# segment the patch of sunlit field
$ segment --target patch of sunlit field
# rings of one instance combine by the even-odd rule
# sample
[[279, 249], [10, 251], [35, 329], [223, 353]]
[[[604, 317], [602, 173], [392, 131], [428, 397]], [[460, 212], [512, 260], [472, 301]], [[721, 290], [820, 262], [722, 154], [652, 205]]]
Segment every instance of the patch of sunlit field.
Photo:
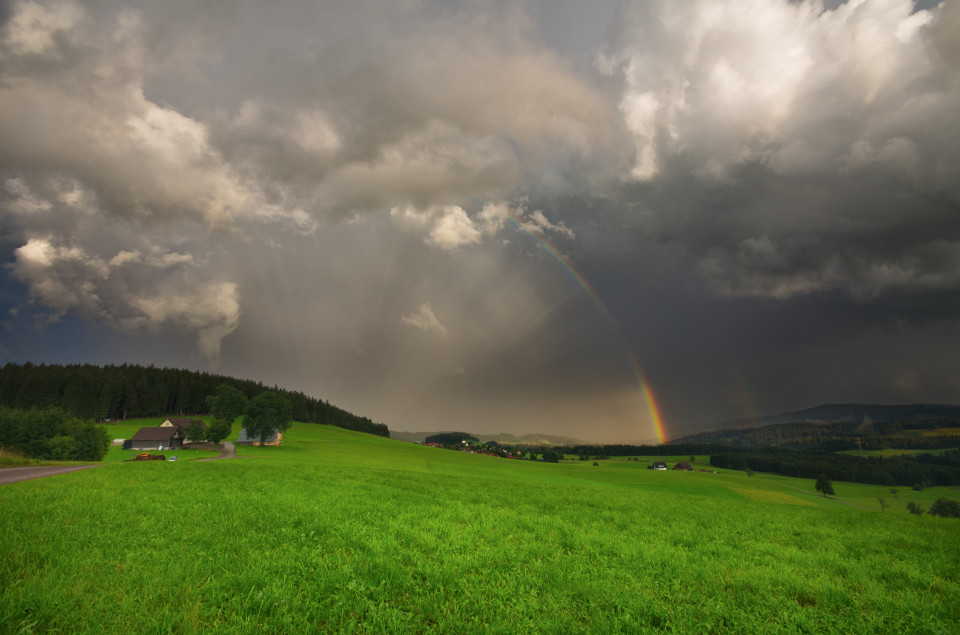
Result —
[[296, 424], [279, 448], [238, 447], [240, 458], [213, 462], [123, 463], [0, 487], [0, 549], [0, 632], [407, 632], [574, 633], [667, 631], [732, 633], [781, 632], [957, 632], [960, 628], [960, 553], [955, 544], [960, 521], [862, 510], [814, 494], [811, 481], [732, 472], [654, 472], [642, 462], [608, 461], [551, 464], [504, 460], [413, 445], [324, 426]]
[[960, 428], [955, 427], [953, 428], [942, 428], [931, 430], [927, 430], [923, 432], [923, 436], [955, 436], [960, 437]]

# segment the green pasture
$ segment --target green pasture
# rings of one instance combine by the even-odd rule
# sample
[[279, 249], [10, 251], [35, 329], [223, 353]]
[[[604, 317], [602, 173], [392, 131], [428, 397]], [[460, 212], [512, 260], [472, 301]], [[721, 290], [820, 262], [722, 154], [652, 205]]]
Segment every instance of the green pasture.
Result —
[[[211, 458], [219, 455], [219, 451], [201, 450], [186, 447], [177, 449], [159, 451], [155, 450], [149, 451], [153, 454], [162, 454], [168, 459], [175, 456], [177, 461], [188, 461], [203, 458]], [[141, 452], [132, 450], [126, 450], [116, 447], [111, 447], [103, 460], [108, 463], [126, 462]]]
[[[839, 497], [816, 496], [812, 481], [723, 470], [702, 473], [646, 470], [649, 460], [564, 461], [557, 464], [505, 460], [414, 445], [318, 425], [296, 424], [278, 448], [239, 447], [240, 459], [206, 462], [105, 463], [104, 467], [0, 487], [0, 544], [5, 555], [0, 570], [0, 632], [129, 632], [584, 633], [645, 632], [708, 633], [950, 633], [960, 631], [960, 522], [861, 505], [884, 487], [835, 483]], [[900, 491], [898, 502], [959, 496], [957, 490]], [[707, 469], [704, 456], [693, 467]]]

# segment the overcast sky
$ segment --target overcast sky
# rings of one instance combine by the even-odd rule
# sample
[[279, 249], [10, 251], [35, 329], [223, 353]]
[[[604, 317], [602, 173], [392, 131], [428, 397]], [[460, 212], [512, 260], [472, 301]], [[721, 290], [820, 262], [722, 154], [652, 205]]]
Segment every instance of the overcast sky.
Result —
[[402, 431], [547, 432], [598, 441], [652, 441], [658, 438], [643, 382], [658, 404], [669, 437], [715, 422], [830, 403], [960, 403], [960, 11], [959, 2], [731, 0], [457, 1], [45, 0], [0, 2], [0, 362], [135, 363], [203, 369], [304, 391]]

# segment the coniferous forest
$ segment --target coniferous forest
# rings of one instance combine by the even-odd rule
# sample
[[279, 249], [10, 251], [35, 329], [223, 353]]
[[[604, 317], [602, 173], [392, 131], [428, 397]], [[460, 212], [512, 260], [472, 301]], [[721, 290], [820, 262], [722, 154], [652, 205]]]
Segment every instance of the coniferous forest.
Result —
[[21, 365], [9, 363], [0, 368], [0, 404], [12, 408], [57, 408], [76, 419], [101, 421], [173, 415], [195, 415], [207, 412], [206, 397], [214, 394], [219, 385], [226, 384], [238, 389], [249, 399], [266, 390], [278, 392], [291, 402], [294, 420], [331, 425], [385, 437], [390, 437], [387, 424], [377, 423], [305, 394], [276, 387], [268, 387], [259, 382], [196, 371], [135, 365], [35, 365], [29, 362]]

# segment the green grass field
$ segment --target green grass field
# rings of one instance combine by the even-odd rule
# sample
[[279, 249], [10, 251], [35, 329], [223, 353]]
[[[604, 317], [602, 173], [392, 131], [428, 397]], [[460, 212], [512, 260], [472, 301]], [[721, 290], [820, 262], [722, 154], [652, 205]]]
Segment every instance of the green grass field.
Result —
[[[0, 585], [0, 632], [271, 632], [591, 633], [665, 631], [682, 633], [835, 632], [953, 633], [960, 631], [960, 521], [905, 513], [909, 499], [927, 506], [934, 498], [960, 494], [944, 488], [900, 492], [892, 507], [881, 514], [875, 497], [890, 496], [888, 487], [834, 483], [839, 496], [828, 499], [815, 494], [812, 481], [738, 472], [656, 472], [624, 459], [553, 464], [506, 460], [423, 447], [324, 426], [296, 424], [278, 448], [241, 447], [241, 458], [210, 462], [105, 463], [104, 467], [0, 487], [0, 540], [4, 555]], [[693, 466], [706, 468], [703, 456]]]

